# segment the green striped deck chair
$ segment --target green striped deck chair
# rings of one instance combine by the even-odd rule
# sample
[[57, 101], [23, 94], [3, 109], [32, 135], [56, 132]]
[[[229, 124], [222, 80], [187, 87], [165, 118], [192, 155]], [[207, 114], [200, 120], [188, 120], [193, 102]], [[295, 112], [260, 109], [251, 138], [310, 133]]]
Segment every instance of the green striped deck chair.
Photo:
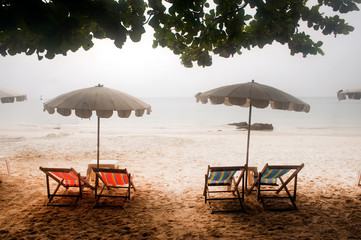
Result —
[[[296, 203], [297, 183], [297, 177], [299, 172], [304, 166], [304, 164], [298, 165], [269, 165], [267, 163], [263, 169], [256, 178], [248, 193], [250, 193], [253, 188], [257, 188], [258, 195], [258, 199], [265, 206], [264, 199], [277, 198], [289, 198], [294, 208], [297, 209]], [[293, 193], [290, 192], [287, 186], [293, 179]], [[286, 196], [281, 196], [279, 193], [283, 190], [286, 192]], [[271, 192], [276, 194], [266, 194], [266, 192]], [[280, 181], [280, 183], [277, 182]]]
[[[102, 188], [98, 195], [97, 189], [95, 189], [96, 205], [101, 197], [118, 198], [124, 198], [125, 201], [130, 199], [131, 189], [136, 190], [130, 173], [128, 173], [127, 169], [117, 169], [97, 168], [93, 168], [93, 170], [97, 176], [103, 184]], [[114, 188], [119, 190], [111, 195], [108, 195], [111, 193], [105, 193], [104, 190], [110, 191]], [[120, 189], [125, 189], [125, 193]]]
[[[245, 166], [236, 166], [214, 167], [208, 166], [207, 172], [205, 178], [204, 192], [203, 194], [205, 198], [205, 203], [209, 203], [213, 214], [213, 210], [211, 204], [212, 201], [227, 200], [238, 200], [243, 210], [244, 192], [244, 180]], [[240, 194], [239, 186], [242, 181]]]
[[262, 184], [277, 185], [277, 179], [282, 177], [282, 176], [286, 174], [291, 170], [289, 169], [279, 169], [267, 168], [263, 174], [260, 179], [260, 183]]
[[[46, 175], [47, 191], [48, 201], [47, 205], [50, 205], [51, 201], [56, 197], [72, 197], [76, 198], [76, 203], [80, 198], [81, 200], [84, 187], [88, 187], [94, 189], [87, 180], [83, 177], [76, 171], [72, 168], [48, 168], [40, 167], [39, 169], [45, 173]], [[77, 194], [70, 193], [66, 194], [57, 194], [60, 188], [60, 187], [64, 187], [67, 191], [70, 188], [78, 188], [79, 190]], [[51, 188], [50, 179], [54, 180], [57, 184], [54, 191], [51, 194]]]

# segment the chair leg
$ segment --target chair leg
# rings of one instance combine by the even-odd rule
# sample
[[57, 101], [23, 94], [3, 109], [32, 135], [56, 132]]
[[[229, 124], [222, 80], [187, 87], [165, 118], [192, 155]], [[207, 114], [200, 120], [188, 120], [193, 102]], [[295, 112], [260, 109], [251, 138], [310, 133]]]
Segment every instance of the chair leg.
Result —
[[295, 202], [296, 200], [297, 193], [296, 195], [297, 191], [297, 175], [295, 176], [294, 185], [294, 193], [293, 196]]
[[245, 179], [243, 176], [242, 183], [242, 202], [244, 202], [245, 196], [244, 198], [245, 192]]
[[257, 200], [261, 202], [262, 206], [265, 207], [264, 197], [263, 196], [261, 192], [262, 190], [261, 191], [261, 186], [262, 186], [260, 182], [257, 184]]
[[46, 179], [47, 189], [47, 193], [48, 199], [50, 196], [50, 188], [49, 181], [49, 177], [50, 176], [46, 175]]
[[207, 200], [208, 190], [208, 189], [205, 185], [204, 193], [203, 194], [205, 199], [205, 203], [207, 203], [208, 198]]
[[205, 197], [206, 193], [206, 190], [208, 178], [206, 174], [205, 176], [205, 182], [203, 194]]
[[81, 200], [82, 198], [82, 191], [84, 186], [82, 186], [82, 184], [80, 183], [82, 183], [80, 179], [80, 174], [79, 176], [79, 196]]
[[205, 196], [205, 203], [207, 203], [208, 202], [211, 213], [212, 215], [214, 213], [211, 202], [209, 199], [211, 198], [209, 191], [209, 189], [207, 189], [207, 192]]
[[105, 188], [106, 187], [108, 186], [104, 185], [100, 192], [96, 197], [96, 205], [99, 200], [101, 196], [103, 191]]
[[208, 187], [207, 183], [208, 181], [208, 177], [209, 176], [205, 175], [205, 182], [203, 194], [205, 198], [205, 203], [207, 203], [207, 195], [209, 190]]
[[[294, 189], [295, 187], [294, 191], [294, 195], [292, 196], [290, 192], [287, 187], [288, 186], [284, 186], [284, 188], [292, 204], [296, 210], [298, 209], [295, 202], [296, 198], [295, 195], [296, 197], [296, 186], [295, 184]], [[279, 178], [283, 185], [284, 181], [280, 178]], [[296, 181], [295, 183], [296, 184]]]
[[236, 186], [235, 192], [236, 191], [238, 199], [240, 203], [242, 210], [244, 210], [243, 203], [243, 199], [242, 199], [238, 189]]
[[63, 180], [60, 182], [59, 183], [53, 193], [54, 194], [50, 194], [50, 187], [48, 182], [48, 193], [49, 191], [48, 196], [49, 200], [48, 203], [49, 205], [51, 201], [52, 201], [60, 187], [63, 181]]
[[129, 182], [128, 186], [128, 190], [127, 197], [126, 199], [130, 200], [130, 196], [131, 192], [130, 191], [131, 189], [130, 188], [131, 184]]
[[132, 180], [130, 180], [131, 187], [135, 190], [133, 191], [136, 191], [136, 188]]

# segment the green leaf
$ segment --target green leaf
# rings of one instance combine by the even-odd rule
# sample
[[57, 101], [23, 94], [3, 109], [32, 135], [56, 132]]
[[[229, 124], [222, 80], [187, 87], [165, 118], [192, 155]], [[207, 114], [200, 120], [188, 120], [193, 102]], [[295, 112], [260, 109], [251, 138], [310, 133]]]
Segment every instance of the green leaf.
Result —
[[[102, 39], [106, 38], [114, 40], [115, 47], [122, 48], [128, 38], [138, 43], [145, 32], [144, 24], [148, 24], [154, 32], [153, 47], [166, 47], [179, 56], [184, 67], [192, 67], [194, 62], [201, 66], [210, 66], [212, 62], [212, 56], [230, 57], [237, 53], [241, 54], [243, 49], [261, 48], [268, 44], [276, 42], [288, 45], [291, 55], [298, 54], [305, 56], [319, 54], [323, 54], [321, 41], [316, 43], [311, 39], [312, 32], [321, 32], [325, 35], [349, 34], [355, 29], [343, 19], [341, 14], [358, 11], [361, 0], [319, 0], [315, 2], [307, 0], [254, 0], [250, 1], [238, 0], [214, 0], [212, 4], [205, 0], [186, 1], [178, 0], [67, 0], [51, 0], [15, 1], [5, 0], [0, 5], [0, 54], [4, 56], [24, 53], [28, 55], [37, 54], [39, 61], [45, 57], [51, 59], [59, 54], [66, 55], [68, 51], [78, 51], [80, 47], [88, 51], [94, 45], [92, 38]], [[306, 32], [301, 32], [300, 26], [307, 25]], [[328, 16], [319, 11], [328, 12]], [[332, 9], [337, 12], [331, 14]]]

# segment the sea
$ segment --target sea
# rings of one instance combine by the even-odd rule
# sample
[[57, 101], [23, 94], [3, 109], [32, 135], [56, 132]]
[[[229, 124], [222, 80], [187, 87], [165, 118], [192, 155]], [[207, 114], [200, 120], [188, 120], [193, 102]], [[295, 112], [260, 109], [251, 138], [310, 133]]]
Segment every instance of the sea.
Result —
[[[152, 106], [152, 111], [149, 115], [145, 114], [141, 117], [136, 117], [133, 112], [129, 118], [118, 118], [116, 111], [111, 118], [105, 119], [101, 119], [101, 126], [109, 128], [137, 128], [145, 130], [150, 129], [188, 129], [199, 130], [231, 128], [230, 123], [248, 122], [249, 112], [249, 108], [234, 106], [217, 105], [197, 103], [195, 97], [160, 98], [140, 98]], [[251, 123], [262, 123], [273, 124], [273, 131], [283, 133], [328, 134], [361, 134], [361, 100], [346, 100], [340, 101], [335, 97], [306, 97], [300, 99], [311, 105], [310, 113], [279, 110], [275, 110], [269, 107], [264, 109], [252, 108], [251, 119]], [[71, 116], [65, 117], [57, 113], [51, 114], [47, 112], [43, 111], [43, 103], [47, 100], [35, 99], [29, 99], [28, 101], [2, 104], [0, 104], [0, 123], [3, 126], [34, 126], [38, 127], [47, 126], [92, 126], [96, 127], [97, 119], [95, 112], [90, 119], [81, 119], [75, 116], [74, 111]]]

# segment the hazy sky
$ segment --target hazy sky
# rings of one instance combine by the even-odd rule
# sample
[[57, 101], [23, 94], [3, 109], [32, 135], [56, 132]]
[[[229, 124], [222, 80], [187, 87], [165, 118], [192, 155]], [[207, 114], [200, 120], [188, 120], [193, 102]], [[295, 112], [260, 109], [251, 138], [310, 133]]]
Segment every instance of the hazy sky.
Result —
[[45, 99], [52, 98], [67, 91], [94, 86], [99, 83], [107, 87], [114, 88], [138, 97], [192, 97], [198, 92], [206, 91], [216, 87], [238, 83], [248, 82], [253, 79], [257, 82], [275, 87], [298, 97], [319, 96], [327, 96], [336, 97], [336, 92], [340, 89], [361, 88], [361, 12], [357, 12], [346, 15], [346, 19], [356, 30], [349, 35], [329, 36], [324, 37], [320, 34], [312, 34], [314, 42], [321, 39], [324, 43], [323, 48], [325, 56], [310, 56], [304, 59], [302, 55], [290, 56], [287, 45], [273, 44], [261, 49], [254, 49], [228, 59], [213, 56], [213, 66], [204, 68], [195, 65], [191, 70], [182, 66], [179, 57], [173, 54], [170, 50], [161, 48], [152, 49], [152, 35], [146, 33], [140, 43], [133, 43], [129, 38], [122, 49], [116, 48], [110, 40], [96, 40], [93, 48], [88, 51], [80, 50], [74, 53], [70, 52], [66, 57], [60, 55], [51, 60], [45, 59], [38, 61], [36, 55], [26, 56], [25, 54], [5, 57], [0, 56], [0, 87], [22, 92], [27, 94], [29, 99], [39, 99], [41, 95]]

